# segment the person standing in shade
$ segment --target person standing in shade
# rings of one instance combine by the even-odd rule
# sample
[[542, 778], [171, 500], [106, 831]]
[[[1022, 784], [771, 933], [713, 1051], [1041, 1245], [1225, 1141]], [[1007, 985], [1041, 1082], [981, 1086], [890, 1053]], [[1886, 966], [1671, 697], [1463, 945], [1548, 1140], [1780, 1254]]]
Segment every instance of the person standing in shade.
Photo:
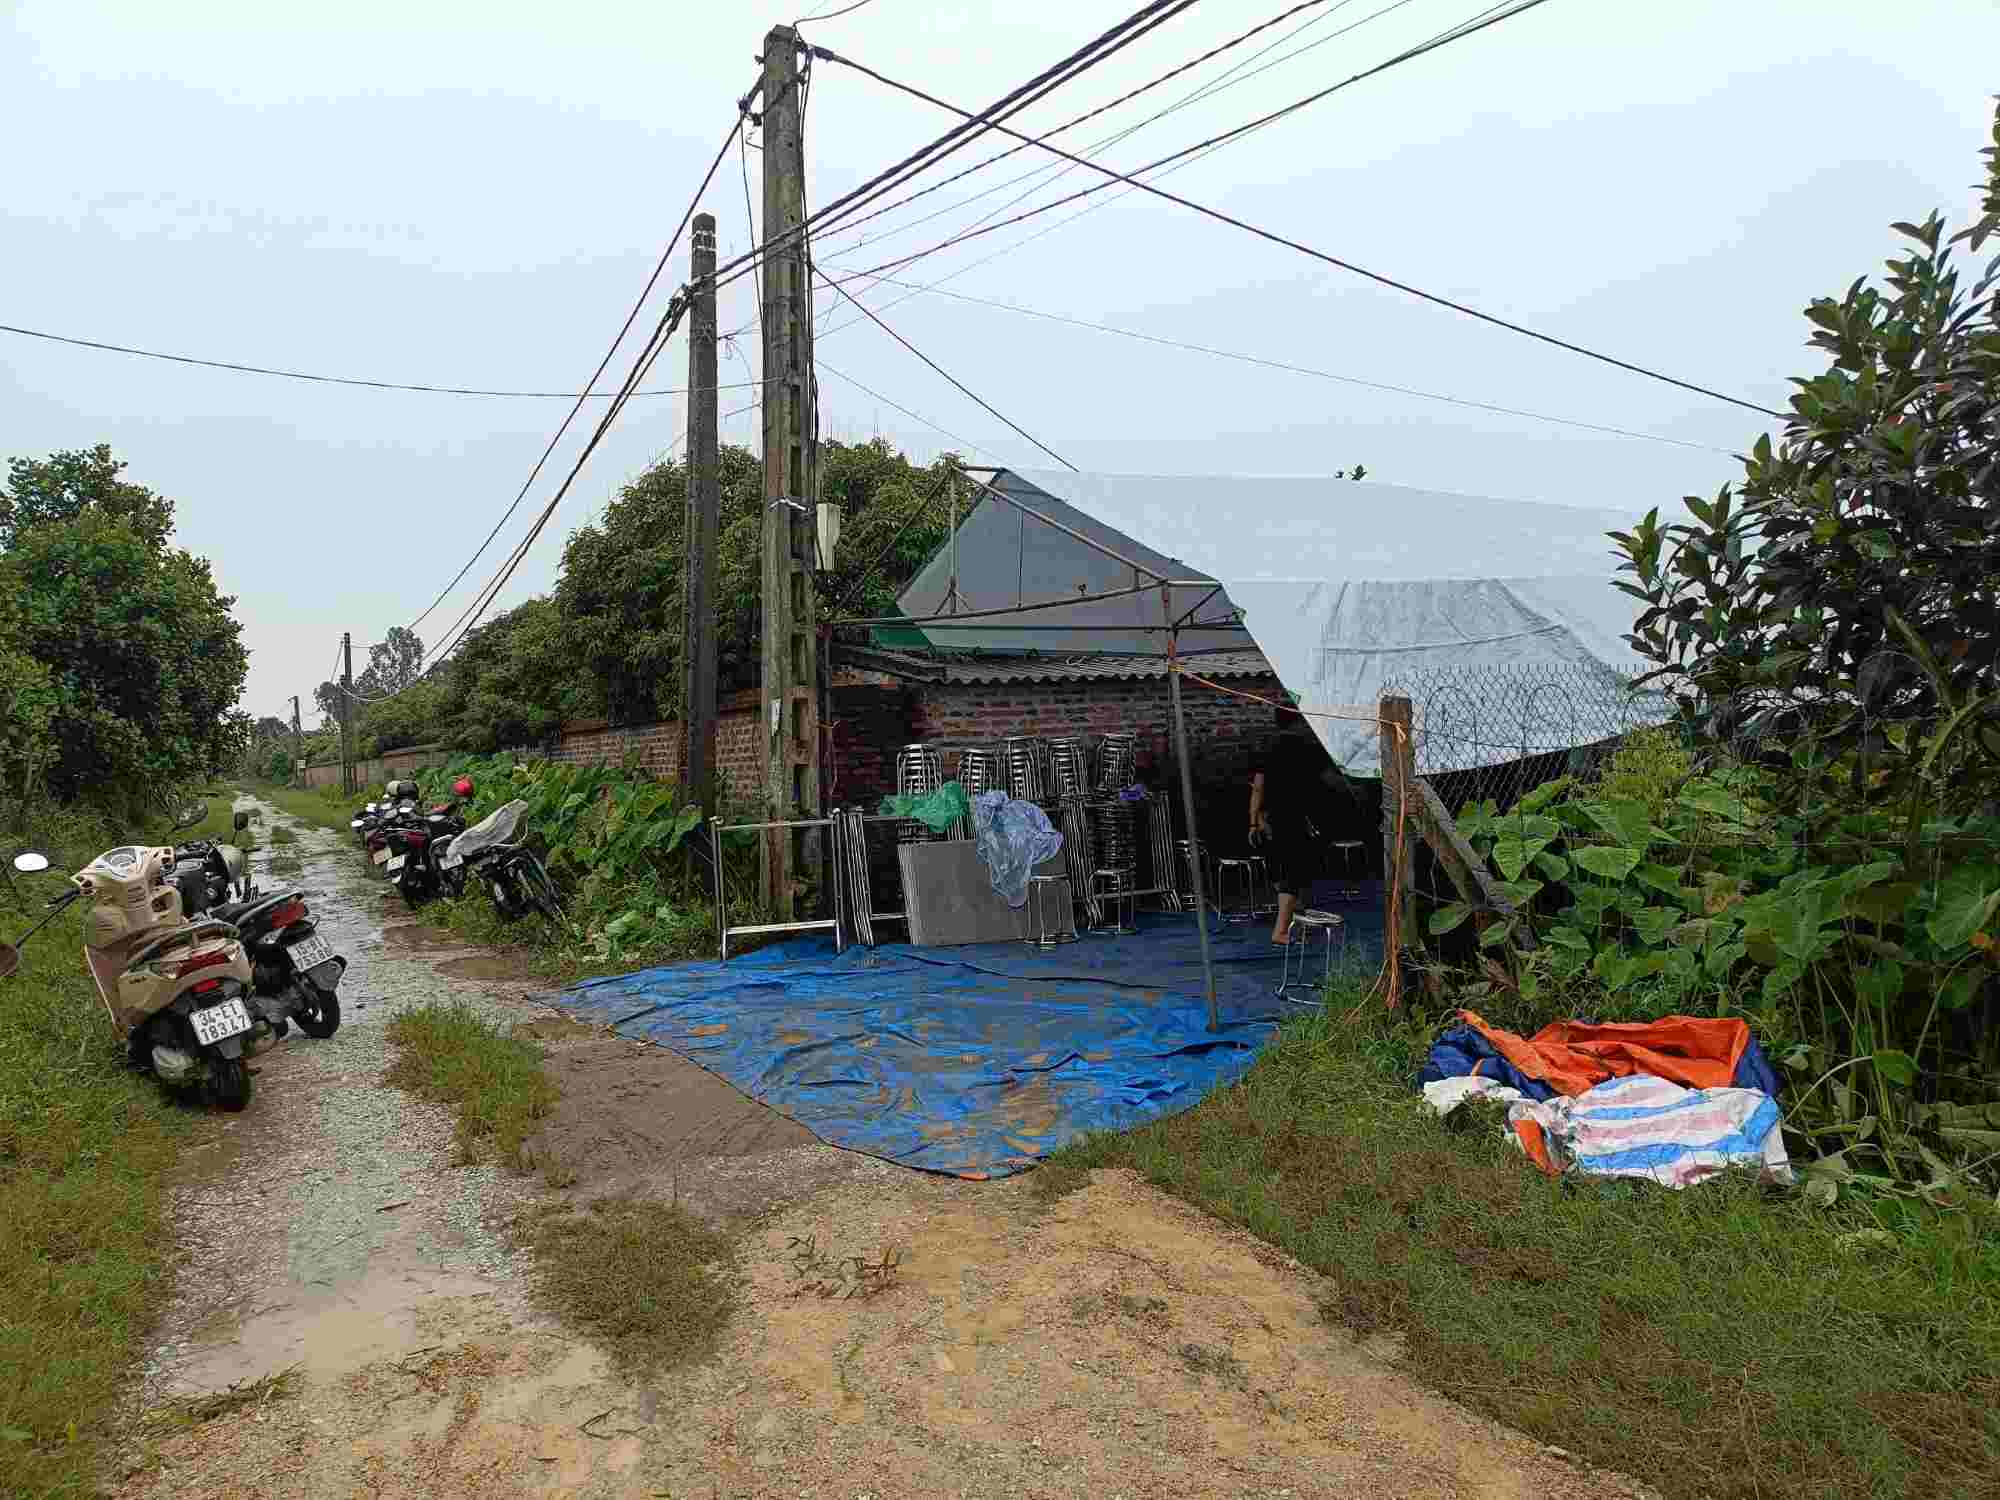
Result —
[[1298, 711], [1282, 706], [1275, 710], [1275, 732], [1251, 766], [1249, 813], [1250, 843], [1266, 860], [1278, 898], [1272, 943], [1282, 946], [1290, 943], [1292, 918], [1313, 880], [1314, 858], [1309, 809], [1325, 767], [1326, 755]]

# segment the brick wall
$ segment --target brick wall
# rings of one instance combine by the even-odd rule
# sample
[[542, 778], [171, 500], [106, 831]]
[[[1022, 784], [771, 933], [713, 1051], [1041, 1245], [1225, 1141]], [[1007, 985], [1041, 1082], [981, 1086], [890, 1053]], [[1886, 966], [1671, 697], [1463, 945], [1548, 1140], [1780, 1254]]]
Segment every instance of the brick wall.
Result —
[[[1024, 734], [1048, 736], [1131, 731], [1138, 736], [1141, 777], [1162, 788], [1174, 787], [1170, 691], [1165, 679], [1005, 684], [905, 684], [882, 678], [855, 678], [834, 686], [830, 789], [834, 804], [872, 806], [894, 789], [895, 755], [900, 746], [922, 739], [953, 748]], [[1269, 707], [1191, 684], [1184, 686], [1184, 705], [1204, 823], [1212, 805], [1217, 815], [1241, 814], [1251, 754], [1271, 730]], [[640, 766], [669, 780], [680, 773], [680, 729], [676, 720], [632, 726], [580, 723], [566, 726], [552, 752], [559, 761], [616, 764], [635, 752]], [[719, 706], [717, 760], [730, 799], [754, 802], [760, 787], [759, 707], [756, 693], [739, 693]], [[1229, 686], [1267, 698], [1283, 696], [1277, 678], [1231, 679]]]
[[[617, 727], [600, 721], [565, 724], [549, 754], [557, 761], [588, 764], [622, 764], [630, 754], [641, 768], [666, 780], [677, 779], [681, 769], [681, 726], [678, 719]], [[759, 788], [762, 771], [757, 726], [759, 715], [758, 695], [753, 691], [726, 696], [718, 704], [716, 759], [727, 799], [750, 800]]]
[[[411, 775], [419, 769], [444, 762], [451, 752], [442, 745], [404, 747], [356, 763], [356, 773], [360, 786], [369, 787], [390, 779]], [[333, 759], [307, 766], [304, 773], [304, 785], [314, 788], [339, 785], [341, 781], [341, 764], [337, 756]]]
[[[1137, 734], [1141, 778], [1162, 785], [1178, 774], [1172, 757], [1171, 689], [1164, 678], [1135, 681], [928, 685], [922, 688], [911, 737], [957, 746], [991, 742], [1013, 735], [1049, 736], [1127, 732]], [[1272, 731], [1270, 707], [1192, 684], [1183, 684], [1184, 710], [1198, 787], [1245, 785], [1253, 751]], [[1269, 699], [1282, 699], [1283, 691], [1276, 677], [1231, 678], [1228, 686]]]

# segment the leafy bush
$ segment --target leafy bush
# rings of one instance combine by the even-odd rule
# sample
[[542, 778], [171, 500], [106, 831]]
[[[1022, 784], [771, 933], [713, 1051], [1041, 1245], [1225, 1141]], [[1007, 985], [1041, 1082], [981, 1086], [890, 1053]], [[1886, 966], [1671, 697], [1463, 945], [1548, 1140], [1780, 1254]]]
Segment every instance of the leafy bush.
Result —
[[567, 908], [593, 958], [615, 964], [644, 955], [681, 955], [706, 947], [714, 932], [706, 863], [690, 861], [688, 843], [701, 821], [701, 806], [683, 789], [635, 769], [569, 764], [499, 755], [454, 758], [447, 764], [417, 774], [426, 797], [443, 798], [459, 775], [471, 776], [476, 792], [467, 818], [473, 822], [516, 798], [529, 803], [521, 830], [542, 852], [550, 872], [565, 890]]
[[[1738, 754], [1656, 802], [1635, 784], [1547, 789], [1506, 814], [1475, 808], [1463, 825], [1527, 909], [1480, 939], [1497, 945], [1511, 928], [1537, 928], [1550, 950], [1507, 981], [1524, 987], [1583, 968], [1612, 995], [1705, 987], [1717, 1009], [1741, 1008], [1814, 1080], [1793, 1110], [1810, 1118], [1816, 1144], [1837, 1147], [1832, 1171], [1867, 1153], [1896, 1177], [1948, 1181], [1940, 1151], [2000, 1160], [2000, 1035], [1991, 1025], [2000, 883], [2000, 606], [1991, 583], [1999, 568], [2000, 264], [1967, 281], [1954, 261], [1961, 242], [1976, 253], [2000, 219], [2000, 118], [1997, 114], [1982, 221], [1950, 238], [1939, 215], [1891, 226], [1908, 244], [1877, 287], [1865, 278], [1804, 310], [1827, 368], [1798, 382], [1782, 440], [1757, 439], [1740, 486], [1686, 501], [1693, 522], [1662, 525], [1657, 510], [1616, 540], [1625, 554], [1620, 586], [1643, 606], [1630, 639], [1705, 745]], [[1449, 907], [1432, 920], [1447, 931], [1467, 915]]]
[[[2000, 1146], [2000, 1110], [1991, 1108], [1997, 1041], [1987, 1024], [2000, 945], [2000, 818], [1972, 817], [1927, 823], [1912, 860], [1891, 818], [1863, 813], [1843, 818], [1831, 842], [1811, 842], [1818, 820], [1779, 801], [1783, 778], [1761, 769], [1725, 765], [1686, 779], [1659, 803], [1611, 795], [1612, 784], [1547, 783], [1504, 813], [1491, 802], [1469, 806], [1459, 815], [1460, 832], [1493, 869], [1516, 914], [1481, 929], [1477, 944], [1491, 956], [1527, 937], [1537, 950], [1512, 968], [1488, 962], [1489, 984], [1532, 1008], [1549, 987], [1572, 1006], [1580, 986], [1634, 1016], [1701, 1005], [1745, 1016], [1809, 1086], [1796, 1104], [1819, 1144], [1870, 1155], [1893, 1176], [1941, 1183], [1948, 1177], [1926, 1151], [1987, 1155]], [[1463, 902], [1441, 907], [1429, 920], [1433, 934], [1453, 933], [1473, 914]]]

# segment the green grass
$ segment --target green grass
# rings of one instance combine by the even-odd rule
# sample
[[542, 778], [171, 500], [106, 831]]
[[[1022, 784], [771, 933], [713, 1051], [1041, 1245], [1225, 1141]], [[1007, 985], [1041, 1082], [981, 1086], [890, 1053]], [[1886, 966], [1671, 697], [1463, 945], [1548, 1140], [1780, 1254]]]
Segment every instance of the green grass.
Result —
[[200, 839], [231, 843], [247, 852], [258, 847], [258, 829], [255, 824], [239, 832], [233, 828], [234, 794], [228, 790], [208, 796], [208, 812], [201, 822], [186, 829], [174, 831], [162, 827], [155, 834], [161, 841], [177, 843]]
[[[81, 956], [81, 907], [73, 907], [22, 948], [22, 969], [0, 988], [0, 1303], [0, 1495], [82, 1496], [95, 1494], [106, 1475], [102, 1461], [115, 1405], [171, 1280], [172, 1243], [164, 1221], [164, 1182], [181, 1156], [192, 1114], [175, 1107], [155, 1083], [128, 1070]], [[27, 912], [16, 911], [0, 886], [0, 930], [11, 941], [41, 913], [40, 901], [67, 888], [62, 877], [108, 847], [140, 837], [164, 838], [164, 827], [136, 830], [79, 816], [42, 813], [30, 830], [8, 840], [48, 852], [57, 868], [40, 876], [13, 878]]]
[[1290, 1025], [1248, 1076], [1191, 1111], [1124, 1136], [1091, 1137], [1054, 1158], [1057, 1169], [1129, 1166], [1159, 1187], [1260, 1236], [1332, 1279], [1327, 1322], [1358, 1335], [1399, 1334], [1405, 1368], [1434, 1388], [1531, 1435], [1685, 1497], [1991, 1496], [2000, 1492], [2000, 1222], [1992, 1212], [1940, 1214], [1880, 1199], [1822, 1212], [1742, 1180], [1716, 1181], [1682, 1192], [1543, 1177], [1489, 1127], [1451, 1129], [1428, 1114], [1412, 1084], [1428, 1035], [1416, 1027], [1315, 1016]]
[[532, 1166], [525, 1143], [555, 1106], [560, 1092], [543, 1067], [544, 1053], [537, 1044], [512, 1036], [463, 1003], [431, 1003], [402, 1012], [391, 1021], [387, 1035], [399, 1051], [388, 1075], [389, 1081], [419, 1096], [454, 1106], [457, 1118], [457, 1139], [463, 1159], [473, 1161], [489, 1153], [505, 1164], [523, 1170]]
[[714, 1350], [736, 1306], [734, 1239], [710, 1228], [686, 1210], [654, 1199], [600, 1199], [583, 1210], [552, 1204], [530, 1212], [522, 1221], [522, 1237], [533, 1255], [533, 1286], [538, 1303], [605, 1351], [621, 1374], [637, 1381], [702, 1359]]
[[288, 787], [260, 780], [251, 789], [258, 798], [270, 803], [289, 815], [312, 825], [350, 835], [349, 825], [356, 809], [370, 798], [370, 794], [350, 794], [342, 792], [338, 786], [313, 789]]

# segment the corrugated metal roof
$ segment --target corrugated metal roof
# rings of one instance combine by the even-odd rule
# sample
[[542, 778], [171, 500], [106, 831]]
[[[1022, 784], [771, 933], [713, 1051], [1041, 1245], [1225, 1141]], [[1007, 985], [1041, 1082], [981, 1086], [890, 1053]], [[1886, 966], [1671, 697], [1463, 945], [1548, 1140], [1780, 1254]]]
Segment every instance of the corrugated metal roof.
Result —
[[[1085, 681], [1135, 681], [1166, 678], [1166, 658], [1103, 655], [1041, 656], [991, 656], [948, 658], [902, 657], [894, 652], [869, 652], [871, 664], [893, 669], [890, 663], [900, 660], [914, 675], [953, 684], [1059, 683]], [[1272, 668], [1261, 653], [1252, 650], [1209, 653], [1186, 658], [1187, 670], [1209, 678], [1271, 676]]]

